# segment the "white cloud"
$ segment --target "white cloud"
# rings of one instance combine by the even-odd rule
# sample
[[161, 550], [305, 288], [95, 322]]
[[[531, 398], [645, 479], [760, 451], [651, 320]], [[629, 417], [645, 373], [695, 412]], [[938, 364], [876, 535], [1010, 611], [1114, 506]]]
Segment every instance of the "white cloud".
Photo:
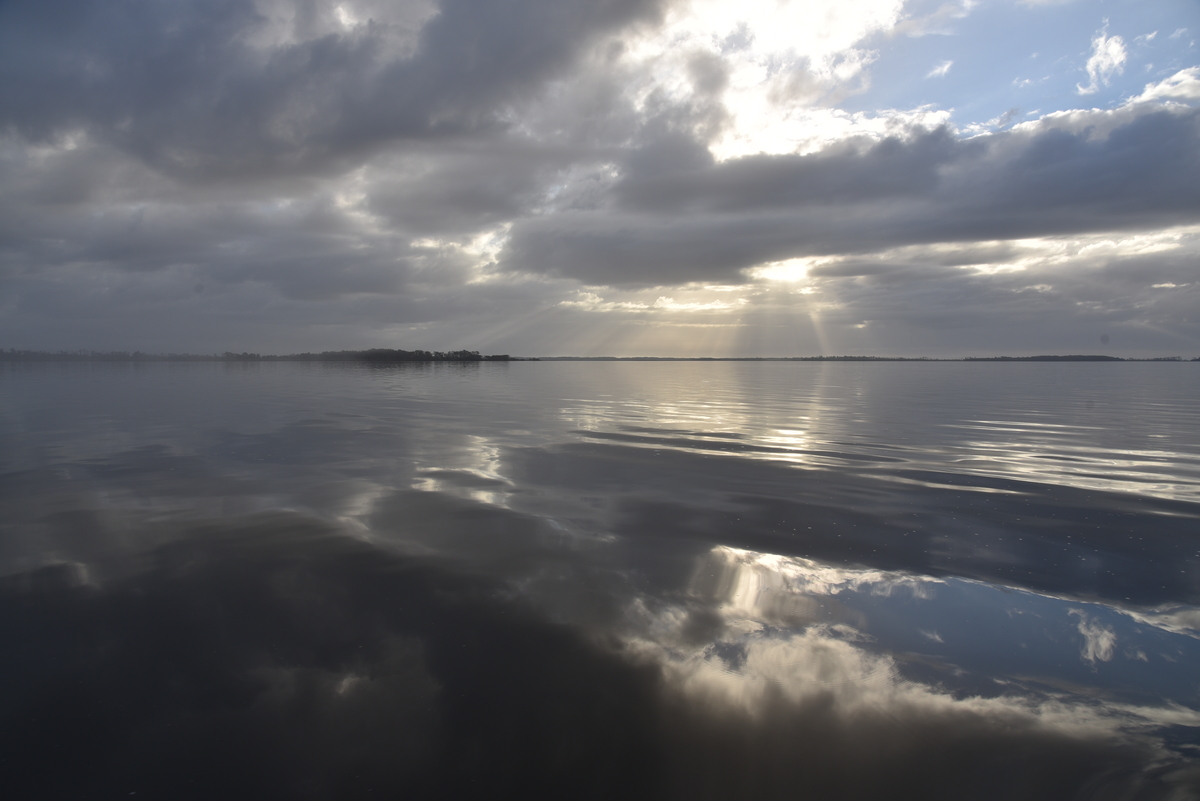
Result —
[[944, 77], [949, 71], [954, 62], [951, 60], [947, 60], [942, 62], [932, 69], [926, 76], [926, 78], [937, 77]]
[[1200, 67], [1194, 67], [1177, 72], [1167, 79], [1155, 84], [1147, 84], [1142, 94], [1135, 98], [1131, 102], [1142, 102], [1177, 99], [1191, 100], [1200, 99]]
[[1085, 65], [1090, 80], [1088, 85], [1077, 84], [1077, 92], [1082, 95], [1096, 93], [1102, 85], [1107, 86], [1114, 75], [1122, 74], [1127, 55], [1123, 39], [1119, 36], [1106, 37], [1107, 27], [1098, 32], [1092, 43], [1093, 47], [1092, 54]]
[[978, 0], [958, 0], [958, 2], [945, 2], [930, 13], [923, 15], [918, 14], [908, 16], [897, 25], [896, 32], [909, 37], [920, 37], [930, 35], [951, 35], [955, 33], [954, 23], [968, 16], [978, 4]]
[[841, 141], [857, 137], [879, 140], [917, 128], [932, 129], [950, 123], [951, 111], [925, 106], [910, 110], [883, 109], [875, 113], [847, 112], [841, 109], [801, 107], [783, 111], [764, 103], [753, 107], [743, 107], [738, 126], [732, 127], [709, 146], [713, 154], [719, 161], [757, 154], [810, 154]]

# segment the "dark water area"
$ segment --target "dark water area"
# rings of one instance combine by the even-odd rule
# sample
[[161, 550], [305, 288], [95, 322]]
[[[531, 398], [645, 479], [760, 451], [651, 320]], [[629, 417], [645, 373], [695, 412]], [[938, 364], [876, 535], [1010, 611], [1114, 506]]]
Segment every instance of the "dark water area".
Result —
[[448, 364], [0, 364], [0, 772], [6, 797], [48, 799], [663, 798], [1200, 799], [1200, 370], [1192, 363], [518, 363]]

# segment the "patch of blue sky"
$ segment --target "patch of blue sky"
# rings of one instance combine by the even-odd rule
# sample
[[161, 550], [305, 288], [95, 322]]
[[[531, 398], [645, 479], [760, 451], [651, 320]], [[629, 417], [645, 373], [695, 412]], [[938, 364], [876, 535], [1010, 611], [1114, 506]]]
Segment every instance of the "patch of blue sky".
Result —
[[[871, 113], [881, 109], [913, 109], [924, 105], [951, 111], [954, 124], [963, 129], [993, 121], [1011, 124], [1065, 109], [1113, 107], [1142, 92], [1148, 83], [1158, 82], [1183, 69], [1200, 65], [1200, 4], [1194, 0], [1158, 0], [1152, 3], [1124, 0], [1023, 3], [1010, 0], [977, 2], [963, 16], [950, 16], [921, 30], [895, 33], [864, 43], [879, 54], [871, 66], [870, 88], [841, 102], [846, 111]], [[1124, 61], [1094, 81], [1087, 70], [1100, 36], [1110, 40], [1118, 37]], [[939, 3], [917, 3], [910, 11], [914, 19], [934, 13]]]

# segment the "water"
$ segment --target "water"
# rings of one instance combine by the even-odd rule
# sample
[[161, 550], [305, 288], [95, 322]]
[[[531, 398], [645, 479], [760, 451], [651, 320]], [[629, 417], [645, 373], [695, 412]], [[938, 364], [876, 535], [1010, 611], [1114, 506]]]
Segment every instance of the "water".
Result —
[[681, 798], [1200, 798], [1200, 374], [1192, 364], [599, 362], [367, 366], [328, 364], [0, 364], [0, 739], [0, 759], [14, 798], [282, 798], [484, 797]]

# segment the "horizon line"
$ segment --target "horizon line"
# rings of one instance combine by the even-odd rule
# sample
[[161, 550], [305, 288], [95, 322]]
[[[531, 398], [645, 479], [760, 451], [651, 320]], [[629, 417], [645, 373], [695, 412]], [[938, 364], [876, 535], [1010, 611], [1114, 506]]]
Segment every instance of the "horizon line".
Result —
[[386, 349], [382, 348], [278, 354], [225, 351], [219, 354], [165, 353], [149, 353], [137, 350], [131, 351], [60, 350], [52, 351], [7, 349], [0, 348], [0, 361], [240, 361], [314, 361], [329, 362], [346, 361], [375, 363], [513, 361], [925, 361], [948, 362], [979, 361], [1068, 361], [1199, 362], [1200, 357], [1188, 359], [1182, 356], [1122, 357], [1100, 354], [1054, 354], [942, 357], [919, 356], [835, 355], [779, 356], [578, 356], [574, 355], [538, 356], [483, 355], [478, 351], [438, 351]]

